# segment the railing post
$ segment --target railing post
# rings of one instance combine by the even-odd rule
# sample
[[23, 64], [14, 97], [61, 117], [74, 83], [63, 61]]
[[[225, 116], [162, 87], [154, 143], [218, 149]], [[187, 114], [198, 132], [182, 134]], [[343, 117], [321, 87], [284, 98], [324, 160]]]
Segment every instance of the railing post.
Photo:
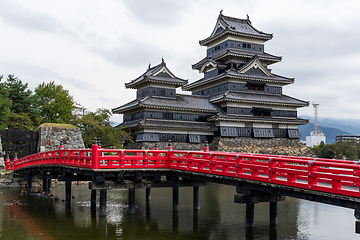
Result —
[[273, 181], [271, 180], [276, 180], [276, 171], [273, 169], [276, 168], [276, 161], [273, 160], [273, 157], [269, 157], [269, 174], [268, 172], [269, 182]]
[[64, 157], [63, 150], [65, 149], [63, 145], [63, 141], [61, 140], [60, 139], [59, 151], [58, 160], [58, 164], [64, 163], [63, 162], [63, 155]]
[[97, 144], [97, 138], [94, 138], [94, 141], [92, 147], [92, 155], [91, 153], [92, 161], [92, 169], [98, 169], [99, 167], [99, 148]]
[[209, 152], [209, 150], [208, 141], [205, 141], [204, 153], [205, 152]]
[[11, 170], [11, 166], [10, 168], [11, 163], [10, 158], [8, 153], [6, 156], [5, 162], [6, 170]]
[[64, 149], [63, 142], [64, 141], [60, 140], [59, 150], [63, 150]]
[[171, 152], [173, 149], [171, 145], [171, 141], [170, 139], [167, 147], [167, 152], [168, 150], [167, 155], [168, 155], [167, 160], [168, 160], [166, 166], [167, 164], [167, 168], [168, 167], [172, 166], [171, 159]]
[[316, 158], [312, 159], [314, 160], [309, 160], [308, 163], [308, 188], [310, 189], [317, 184], [317, 178], [312, 175], [317, 172], [315, 171], [317, 170], [313, 163], [318, 159]]
[[172, 151], [173, 149], [172, 144], [171, 146], [171, 141], [170, 139], [167, 147], [168, 152], [169, 151]]
[[15, 153], [15, 155], [13, 159], [13, 166], [12, 168], [14, 171], [18, 160], [17, 153]]

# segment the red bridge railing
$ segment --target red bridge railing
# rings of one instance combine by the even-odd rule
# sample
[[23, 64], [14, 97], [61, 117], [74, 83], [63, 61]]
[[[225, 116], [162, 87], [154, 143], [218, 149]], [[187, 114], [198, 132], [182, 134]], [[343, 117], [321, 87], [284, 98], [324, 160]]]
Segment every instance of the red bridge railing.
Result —
[[6, 158], [6, 170], [19, 170], [27, 167], [52, 165], [71, 166], [89, 169], [173, 169], [178, 170], [239, 178], [282, 185], [330, 193], [356, 197], [360, 197], [360, 165], [358, 161], [327, 159], [270, 155], [200, 151], [180, 151], [174, 150], [170, 147], [166, 150], [143, 150], [121, 149], [101, 149], [98, 145], [94, 144], [91, 149], [64, 149], [60, 146], [59, 150], [49, 151], [39, 153], [27, 156], [19, 159], [15, 158], [12, 160]]

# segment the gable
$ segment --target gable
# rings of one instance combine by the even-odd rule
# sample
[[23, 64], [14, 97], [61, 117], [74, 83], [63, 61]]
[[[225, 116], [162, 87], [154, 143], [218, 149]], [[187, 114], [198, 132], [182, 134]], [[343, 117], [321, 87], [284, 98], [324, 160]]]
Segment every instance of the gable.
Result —
[[171, 76], [166, 72], [161, 72], [159, 73], [155, 76], [166, 77], [170, 77], [171, 79]]
[[200, 73], [204, 73], [208, 71], [216, 68], [217, 67], [217, 63], [211, 60], [210, 60], [205, 63], [203, 65], [199, 71]]
[[215, 33], [213, 34], [216, 35], [224, 31], [224, 28], [223, 27], [219, 25]]
[[255, 67], [250, 68], [246, 73], [247, 74], [252, 75], [263, 76], [267, 76], [262, 70], [257, 67], [253, 66]]
[[163, 67], [158, 70], [158, 71], [153, 74], [153, 76], [167, 77], [174, 78], [176, 77], [165, 67], [167, 66], [163, 66]]
[[253, 75], [253, 74], [257, 75], [261, 75], [265, 76], [272, 77], [272, 74], [263, 66], [259, 60], [256, 57], [250, 61], [241, 68], [238, 72], [240, 74], [245, 74], [245, 73]]

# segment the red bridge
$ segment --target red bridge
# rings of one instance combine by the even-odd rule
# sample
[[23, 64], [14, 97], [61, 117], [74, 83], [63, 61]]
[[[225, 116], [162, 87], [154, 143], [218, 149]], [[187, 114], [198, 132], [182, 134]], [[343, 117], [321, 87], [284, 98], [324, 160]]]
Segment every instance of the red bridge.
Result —
[[[283, 156], [239, 153], [211, 152], [207, 146], [201, 151], [176, 151], [169, 145], [167, 150], [157, 150], [103, 149], [96, 144], [92, 144], [92, 149], [64, 149], [62, 145], [56, 150], [33, 154], [20, 159], [6, 160], [6, 169], [14, 171], [17, 175], [25, 177], [28, 181], [28, 190], [31, 191], [33, 177], [43, 177], [43, 192], [49, 192], [51, 178], [66, 182], [66, 204], [70, 204], [71, 194], [71, 181], [92, 181], [89, 186], [92, 191], [91, 202], [95, 204], [96, 190], [100, 190], [100, 215], [106, 215], [106, 194], [108, 189], [117, 188], [124, 188], [129, 189], [129, 213], [135, 213], [135, 188], [147, 187], [146, 196], [147, 200], [150, 200], [151, 187], [173, 187], [173, 208], [176, 212], [179, 207], [179, 187], [190, 186], [194, 187], [194, 210], [199, 209], [199, 186], [203, 186], [212, 182], [236, 186], [236, 190], [239, 195], [235, 195], [234, 201], [240, 203], [247, 203], [246, 223], [247, 227], [253, 227], [254, 203], [261, 202], [270, 202], [270, 224], [277, 224], [277, 202], [287, 196], [325, 203], [354, 209], [356, 219], [360, 219], [360, 165], [358, 161]], [[359, 220], [356, 227], [358, 230]]]

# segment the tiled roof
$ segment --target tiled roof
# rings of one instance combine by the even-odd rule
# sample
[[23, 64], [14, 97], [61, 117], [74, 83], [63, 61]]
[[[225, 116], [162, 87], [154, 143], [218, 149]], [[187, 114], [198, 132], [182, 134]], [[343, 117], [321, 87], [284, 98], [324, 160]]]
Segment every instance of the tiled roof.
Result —
[[[274, 36], [271, 34], [265, 33], [261, 31], [260, 31], [253, 27], [249, 18], [245, 19], [241, 19], [230, 17], [223, 15], [221, 11], [215, 26], [215, 28], [210, 37], [209, 37], [198, 42], [202, 45], [205, 45], [211, 41], [213, 39], [215, 39], [226, 34], [227, 33], [261, 39], [265, 40], [265, 41], [270, 39]], [[220, 26], [225, 29], [221, 32], [217, 32], [218, 26]]]
[[226, 101], [241, 102], [254, 103], [270, 105], [282, 105], [291, 106], [304, 107], [309, 105], [309, 102], [290, 97], [286, 95], [277, 95], [271, 94], [261, 93], [233, 91], [227, 91], [227, 92], [214, 95], [210, 97], [210, 102], [215, 103]]
[[142, 120], [137, 120], [120, 124], [118, 127], [122, 127], [126, 128], [133, 127], [146, 128], [167, 129], [189, 130], [202, 131], [214, 131], [218, 130], [214, 123], [210, 122], [205, 122], [183, 121], [171, 120], [155, 119], [140, 119]]
[[290, 124], [301, 125], [308, 124], [309, 121], [306, 119], [296, 118], [292, 118], [272, 117], [265, 117], [245, 116], [235, 115], [231, 114], [227, 114], [222, 111], [223, 112], [214, 115], [208, 118], [208, 121], [217, 121], [221, 120], [226, 121], [231, 121], [252, 122], [272, 123], [277, 124]]
[[[182, 79], [177, 77], [173, 74], [170, 71], [166, 66], [166, 64], [163, 59], [162, 62], [159, 64], [153, 67], [149, 67], [144, 74], [143, 74], [137, 78], [128, 83], [125, 83], [125, 87], [128, 88], [136, 88], [141, 84], [147, 81], [150, 82], [155, 82], [159, 83], [175, 85], [175, 87], [178, 87], [184, 85], [188, 82], [188, 80]], [[166, 73], [166, 74], [162, 75], [159, 74], [159, 71], [163, 68]], [[169, 74], [171, 75], [167, 74], [167, 72], [171, 73]]]
[[123, 113], [132, 109], [143, 107], [149, 108], [168, 109], [185, 110], [189, 111], [204, 112], [217, 112], [218, 110], [214, 105], [210, 103], [207, 97], [189, 95], [185, 95], [177, 94], [175, 99], [155, 96], [149, 96], [144, 98], [140, 100], [135, 100], [131, 102], [119, 107], [112, 110], [113, 113]]
[[272, 55], [267, 53], [253, 52], [245, 50], [239, 49], [235, 49], [227, 48], [203, 59], [197, 63], [193, 64], [192, 68], [197, 70], [201, 68], [203, 64], [207, 62], [209, 59], [218, 60], [229, 55], [233, 55], [238, 57], [253, 58], [256, 54], [260, 60], [269, 61], [273, 62], [273, 63], [281, 61], [281, 57]]
[[278, 75], [271, 73], [272, 76], [255, 75], [251, 74], [241, 74], [236, 71], [232, 69], [230, 69], [225, 72], [216, 76], [209, 78], [203, 78], [196, 81], [192, 83], [184, 85], [182, 88], [183, 90], [190, 91], [194, 88], [200, 86], [204, 85], [211, 82], [217, 81], [226, 77], [248, 80], [261, 82], [278, 83], [285, 85], [290, 84], [294, 82], [294, 78], [289, 78]]

